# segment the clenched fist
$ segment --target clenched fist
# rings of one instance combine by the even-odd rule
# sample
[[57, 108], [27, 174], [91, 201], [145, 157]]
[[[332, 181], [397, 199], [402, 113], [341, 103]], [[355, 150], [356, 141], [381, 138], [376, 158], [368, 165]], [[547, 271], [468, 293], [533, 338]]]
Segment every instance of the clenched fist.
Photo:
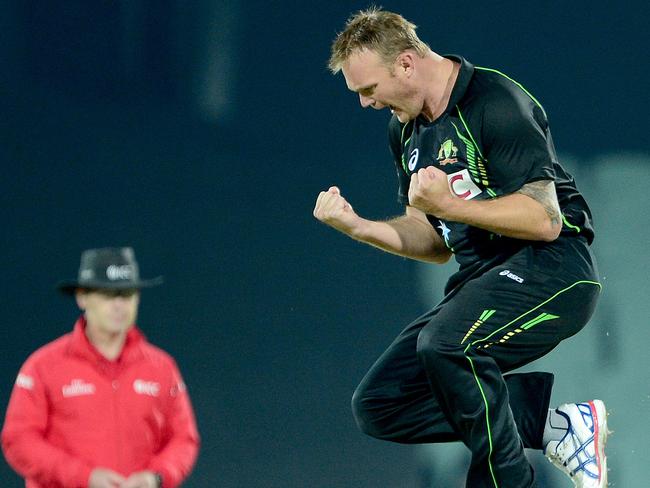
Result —
[[155, 474], [151, 471], [139, 471], [141, 472], [132, 473], [124, 482], [119, 488], [159, 488], [158, 480]]
[[409, 203], [412, 206], [428, 214], [440, 217], [444, 217], [446, 208], [454, 197], [450, 191], [446, 173], [439, 169], [432, 166], [419, 169], [417, 172], [412, 174], [408, 193]]
[[95, 468], [91, 473], [88, 482], [88, 488], [115, 488], [120, 487], [125, 480], [123, 476], [116, 472], [106, 468]]
[[361, 220], [359, 216], [355, 213], [352, 207], [341, 194], [338, 187], [332, 186], [325, 192], [320, 192], [313, 213], [314, 217], [326, 224], [346, 234], [351, 235], [359, 224]]

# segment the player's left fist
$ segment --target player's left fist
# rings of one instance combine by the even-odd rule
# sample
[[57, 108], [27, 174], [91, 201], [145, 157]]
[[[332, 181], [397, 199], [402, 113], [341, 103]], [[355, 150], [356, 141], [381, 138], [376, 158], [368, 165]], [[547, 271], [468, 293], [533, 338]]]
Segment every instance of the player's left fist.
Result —
[[147, 471], [142, 471], [131, 474], [123, 483], [118, 486], [121, 488], [159, 488], [160, 486], [158, 479], [159, 479], [154, 472], [146, 470]]
[[417, 172], [412, 174], [408, 193], [409, 203], [412, 206], [428, 214], [440, 217], [444, 216], [444, 209], [449, 203], [453, 196], [450, 191], [446, 173], [439, 169], [433, 166], [419, 169]]

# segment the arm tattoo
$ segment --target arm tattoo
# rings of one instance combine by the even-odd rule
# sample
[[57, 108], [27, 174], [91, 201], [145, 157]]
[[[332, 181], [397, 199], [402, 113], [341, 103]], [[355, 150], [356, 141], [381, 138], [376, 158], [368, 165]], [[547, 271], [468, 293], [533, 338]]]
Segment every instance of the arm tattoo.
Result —
[[546, 212], [553, 226], [560, 224], [561, 220], [561, 214], [555, 188], [554, 182], [551, 180], [540, 180], [523, 185], [516, 193], [521, 193], [531, 198], [541, 204]]

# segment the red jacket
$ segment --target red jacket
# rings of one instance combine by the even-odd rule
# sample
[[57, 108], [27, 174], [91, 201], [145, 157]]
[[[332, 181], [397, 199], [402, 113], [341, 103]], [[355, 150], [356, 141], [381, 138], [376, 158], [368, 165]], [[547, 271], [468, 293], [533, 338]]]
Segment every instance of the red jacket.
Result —
[[92, 469], [99, 467], [111, 469], [125, 476], [137, 471], [150, 470], [162, 474], [164, 488], [175, 488], [185, 479], [193, 467], [198, 452], [199, 438], [190, 400], [175, 362], [170, 355], [150, 344], [135, 326], [129, 331], [123, 351], [116, 361], [108, 361], [90, 344], [84, 332], [85, 320], [80, 317], [73, 331], [42, 347], [32, 354], [21, 368], [11, 395], [2, 432], [2, 446], [8, 463], [26, 479], [26, 488], [86, 488]]

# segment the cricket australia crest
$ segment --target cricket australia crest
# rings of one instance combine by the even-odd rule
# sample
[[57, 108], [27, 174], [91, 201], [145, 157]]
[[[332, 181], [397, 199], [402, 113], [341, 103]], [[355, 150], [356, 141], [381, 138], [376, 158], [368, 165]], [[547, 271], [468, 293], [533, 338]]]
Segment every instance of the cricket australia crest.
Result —
[[442, 144], [438, 152], [437, 160], [441, 166], [452, 163], [456, 163], [458, 160], [457, 158], [458, 148], [451, 139], [446, 139]]

